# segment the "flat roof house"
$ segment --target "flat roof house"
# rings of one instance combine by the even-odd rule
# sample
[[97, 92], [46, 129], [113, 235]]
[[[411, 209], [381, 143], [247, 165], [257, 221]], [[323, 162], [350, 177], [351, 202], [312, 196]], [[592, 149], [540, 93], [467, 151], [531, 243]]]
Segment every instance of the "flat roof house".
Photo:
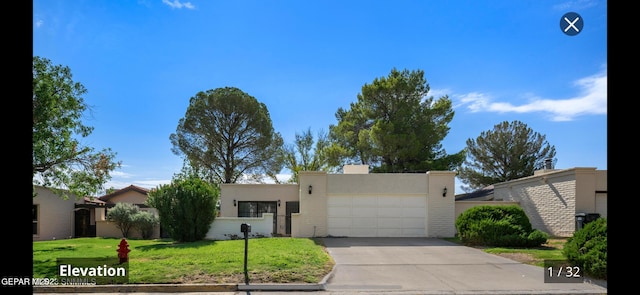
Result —
[[300, 171], [298, 184], [222, 184], [220, 198], [220, 217], [251, 217], [258, 218], [267, 213], [273, 214], [273, 228], [271, 234], [298, 237], [320, 237], [324, 236], [351, 237], [453, 237], [455, 233], [455, 171], [431, 171], [424, 173], [368, 173], [368, 165], [345, 165], [342, 174], [331, 174], [324, 172]]
[[[607, 218], [607, 171], [589, 167], [562, 169], [547, 168], [535, 171], [534, 175], [492, 185], [472, 193], [455, 196], [455, 171], [431, 171], [424, 173], [369, 173], [368, 165], [346, 165], [340, 174], [314, 171], [299, 172], [297, 184], [220, 184], [220, 211], [206, 236], [209, 239], [226, 239], [239, 238], [241, 223], [252, 224], [251, 236], [334, 237], [455, 237], [455, 220], [464, 210], [481, 205], [517, 205], [523, 208], [533, 227], [554, 236], [569, 237], [579, 228], [578, 215], [585, 214]], [[132, 185], [97, 198], [76, 198], [62, 199], [47, 188], [36, 186], [38, 196], [33, 199], [33, 241], [80, 237], [120, 237], [121, 233], [114, 224], [106, 219], [108, 210], [120, 202], [132, 203], [157, 215], [157, 211], [144, 205], [149, 189]], [[158, 227], [151, 238], [164, 237], [162, 229]], [[131, 237], [138, 237], [139, 233], [134, 231]]]
[[542, 169], [537, 171], [531, 176], [505, 182], [493, 184], [495, 201], [512, 202], [517, 202], [523, 209], [531, 221], [533, 228], [546, 232], [553, 236], [564, 237], [570, 237], [578, 228], [577, 215], [586, 214], [607, 218], [607, 170], [598, 170], [594, 167], [576, 167], [567, 169]]

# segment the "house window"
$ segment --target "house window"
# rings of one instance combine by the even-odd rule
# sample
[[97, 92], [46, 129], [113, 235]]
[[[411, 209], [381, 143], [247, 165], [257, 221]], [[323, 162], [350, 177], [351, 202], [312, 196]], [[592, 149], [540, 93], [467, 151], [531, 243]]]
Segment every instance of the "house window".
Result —
[[269, 202], [247, 201], [239, 201], [238, 204], [238, 217], [262, 217], [262, 213], [276, 213], [277, 202]]
[[277, 206], [277, 201], [239, 201], [238, 204], [238, 217], [262, 217], [263, 213], [274, 213], [273, 224], [273, 233], [275, 233], [277, 228], [277, 212], [276, 214]]
[[33, 227], [33, 235], [38, 235], [38, 205], [32, 205], [32, 209]]

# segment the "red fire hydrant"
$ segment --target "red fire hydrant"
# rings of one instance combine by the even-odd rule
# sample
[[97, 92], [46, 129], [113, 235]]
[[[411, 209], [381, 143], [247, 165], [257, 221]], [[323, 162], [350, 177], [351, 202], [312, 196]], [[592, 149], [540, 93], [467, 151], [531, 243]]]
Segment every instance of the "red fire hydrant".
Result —
[[128, 253], [132, 250], [128, 249], [129, 246], [125, 238], [122, 238], [118, 246], [117, 252], [118, 252], [119, 261], [121, 264], [125, 262], [128, 262]]

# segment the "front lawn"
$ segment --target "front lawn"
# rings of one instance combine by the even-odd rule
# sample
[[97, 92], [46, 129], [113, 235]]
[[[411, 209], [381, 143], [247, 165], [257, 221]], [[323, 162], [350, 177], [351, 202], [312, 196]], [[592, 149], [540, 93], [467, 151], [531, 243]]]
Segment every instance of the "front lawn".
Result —
[[[245, 240], [234, 240], [216, 241], [208, 240], [186, 243], [177, 243], [171, 240], [148, 240], [128, 239], [129, 249], [129, 275], [128, 282], [132, 284], [172, 283], [244, 283], [244, 262]], [[251, 283], [318, 283], [332, 268], [335, 263], [317, 239], [279, 237], [277, 238], [255, 238], [248, 241], [247, 269]], [[57, 276], [56, 258], [94, 258], [117, 257], [117, 249], [120, 242], [120, 238], [78, 238], [72, 239], [33, 242], [33, 278], [51, 278]]]

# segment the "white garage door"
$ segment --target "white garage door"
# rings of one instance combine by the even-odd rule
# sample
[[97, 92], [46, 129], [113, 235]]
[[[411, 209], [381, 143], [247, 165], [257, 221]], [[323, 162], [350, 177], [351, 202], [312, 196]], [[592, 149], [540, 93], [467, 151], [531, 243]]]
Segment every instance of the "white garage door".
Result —
[[328, 196], [327, 206], [328, 214], [328, 235], [333, 236], [362, 237], [425, 237], [426, 205], [426, 196]]

